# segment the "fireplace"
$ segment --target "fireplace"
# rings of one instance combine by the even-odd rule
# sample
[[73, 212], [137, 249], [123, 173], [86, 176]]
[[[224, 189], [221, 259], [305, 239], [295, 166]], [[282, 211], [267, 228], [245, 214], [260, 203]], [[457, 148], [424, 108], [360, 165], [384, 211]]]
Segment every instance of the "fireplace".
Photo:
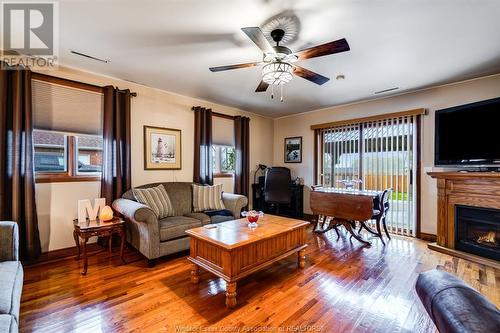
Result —
[[495, 260], [500, 261], [500, 210], [498, 209], [471, 207], [473, 206], [455, 205], [455, 249], [478, 255]]

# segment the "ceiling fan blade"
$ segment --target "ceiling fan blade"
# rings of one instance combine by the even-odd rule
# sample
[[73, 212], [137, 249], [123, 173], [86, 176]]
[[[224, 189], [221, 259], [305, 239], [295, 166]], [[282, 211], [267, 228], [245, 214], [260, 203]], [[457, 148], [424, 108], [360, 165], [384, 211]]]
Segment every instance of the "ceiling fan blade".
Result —
[[254, 63], [249, 63], [237, 64], [222, 66], [212, 67], [208, 68], [213, 72], [216, 72], [228, 70], [243, 68], [258, 66], [259, 65], [263, 63], [261, 62], [252, 62]]
[[317, 73], [311, 71], [299, 66], [293, 65], [293, 72], [294, 74], [319, 85], [321, 85], [325, 83], [330, 80], [330, 79]]
[[303, 60], [311, 58], [323, 56], [342, 52], [349, 51], [350, 47], [345, 38], [343, 38], [338, 40], [320, 45], [302, 50], [297, 52], [298, 60]]
[[275, 52], [271, 45], [264, 35], [262, 31], [259, 27], [245, 27], [240, 29], [265, 53], [273, 53]]
[[256, 92], [265, 92], [267, 89], [269, 85], [269, 84], [263, 81], [261, 81], [255, 91]]

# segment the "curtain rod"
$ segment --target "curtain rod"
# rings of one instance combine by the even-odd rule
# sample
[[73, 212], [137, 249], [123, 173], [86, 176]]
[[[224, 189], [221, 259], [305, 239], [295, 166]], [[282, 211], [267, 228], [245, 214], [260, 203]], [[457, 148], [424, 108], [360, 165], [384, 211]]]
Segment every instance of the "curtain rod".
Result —
[[[233, 116], [217, 112], [213, 111], [212, 110], [212, 115], [215, 117], [217, 117], [231, 120], [235, 120], [235, 116]], [[193, 112], [198, 106], [197, 107], [193, 106], [192, 108]]]
[[[95, 85], [77, 81], [45, 74], [34, 72], [32, 72], [32, 79], [53, 83], [67, 86], [79, 89], [93, 91], [91, 92], [103, 93], [103, 87]], [[137, 92], [132, 92], [129, 94], [133, 97], [137, 96]]]

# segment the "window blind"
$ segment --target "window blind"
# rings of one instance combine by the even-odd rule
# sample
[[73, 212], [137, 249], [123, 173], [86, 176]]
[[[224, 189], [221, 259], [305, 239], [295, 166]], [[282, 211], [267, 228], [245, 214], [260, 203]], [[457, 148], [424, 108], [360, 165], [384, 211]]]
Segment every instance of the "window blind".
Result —
[[227, 119], [219, 117], [212, 117], [212, 140], [213, 144], [217, 145], [228, 146], [234, 147], [235, 143], [234, 142], [234, 121], [230, 119]]
[[103, 94], [74, 88], [37, 80], [32, 80], [32, 96], [34, 123], [36, 129], [85, 134], [98, 135], [102, 134]]

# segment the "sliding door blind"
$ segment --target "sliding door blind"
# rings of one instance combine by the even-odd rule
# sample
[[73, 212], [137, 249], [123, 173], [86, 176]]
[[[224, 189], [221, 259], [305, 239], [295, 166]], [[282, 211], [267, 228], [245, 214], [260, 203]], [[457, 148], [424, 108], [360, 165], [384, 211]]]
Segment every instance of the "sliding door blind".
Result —
[[335, 187], [339, 186], [342, 180], [350, 180], [360, 178], [359, 169], [359, 161], [360, 143], [359, 138], [360, 132], [358, 123], [353, 125], [341, 126], [325, 129], [321, 131], [322, 141], [322, 163], [323, 169], [320, 175], [323, 186], [331, 187]]
[[390, 188], [389, 202], [390, 208], [386, 221], [389, 230], [394, 233], [410, 236], [416, 236], [416, 190], [417, 148], [417, 115], [405, 116], [350, 124], [321, 129], [318, 133], [319, 159], [318, 173], [317, 178], [320, 184], [326, 187], [343, 187], [342, 181], [362, 180], [354, 187], [360, 189], [382, 191]]

